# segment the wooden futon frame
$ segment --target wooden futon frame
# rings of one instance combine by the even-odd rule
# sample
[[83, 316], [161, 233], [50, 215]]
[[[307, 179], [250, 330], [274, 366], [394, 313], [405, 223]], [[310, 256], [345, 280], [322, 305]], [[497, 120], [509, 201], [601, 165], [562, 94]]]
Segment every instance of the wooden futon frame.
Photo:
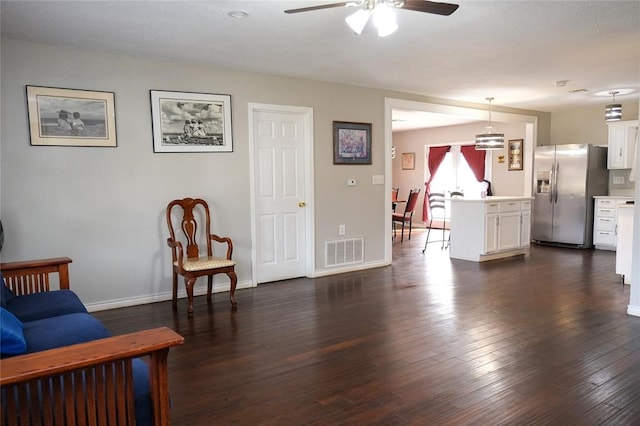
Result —
[[[148, 357], [154, 425], [169, 425], [169, 399], [167, 365], [167, 358], [170, 347], [184, 343], [184, 338], [169, 328], [161, 327], [153, 329], [7, 358], [0, 360], [0, 387], [2, 391], [1, 423], [9, 425], [49, 424], [60, 425], [106, 424], [135, 425], [135, 412], [133, 392], [132, 359], [140, 357]], [[72, 260], [66, 257], [28, 262], [0, 263], [6, 284], [17, 295], [49, 290], [49, 273], [59, 274], [59, 288], [69, 289], [68, 263]], [[31, 406], [37, 394], [41, 399], [39, 409]]]

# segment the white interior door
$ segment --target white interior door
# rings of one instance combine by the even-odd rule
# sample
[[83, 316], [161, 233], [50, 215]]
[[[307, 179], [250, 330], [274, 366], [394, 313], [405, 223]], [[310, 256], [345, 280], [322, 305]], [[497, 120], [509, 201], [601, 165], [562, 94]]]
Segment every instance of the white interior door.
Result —
[[250, 113], [252, 117], [253, 198], [254, 212], [254, 247], [255, 283], [261, 283], [303, 276], [306, 276], [309, 241], [307, 237], [310, 205], [309, 196], [309, 169], [311, 165], [305, 161], [310, 144], [311, 132], [311, 110], [292, 107], [283, 107], [250, 105]]

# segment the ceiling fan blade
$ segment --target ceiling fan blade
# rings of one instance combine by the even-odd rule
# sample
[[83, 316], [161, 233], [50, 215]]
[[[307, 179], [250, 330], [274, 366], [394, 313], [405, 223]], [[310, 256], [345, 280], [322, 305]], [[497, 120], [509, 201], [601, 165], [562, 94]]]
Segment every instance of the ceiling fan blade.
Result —
[[434, 2], [426, 0], [405, 0], [402, 9], [429, 13], [447, 16], [451, 15], [454, 12], [458, 9], [459, 5], [455, 4], [448, 3]]
[[312, 6], [294, 9], [285, 10], [284, 12], [289, 14], [303, 12], [318, 10], [339, 7], [346, 7], [352, 4], [354, 2], [352, 1], [348, 2], [344, 2], [329, 4]]

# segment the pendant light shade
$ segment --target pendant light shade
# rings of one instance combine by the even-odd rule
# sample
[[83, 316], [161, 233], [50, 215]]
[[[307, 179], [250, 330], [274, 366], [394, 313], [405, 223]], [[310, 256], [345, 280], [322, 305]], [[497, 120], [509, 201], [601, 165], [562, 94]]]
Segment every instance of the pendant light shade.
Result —
[[612, 91], [608, 93], [611, 94], [613, 98], [613, 103], [605, 106], [605, 121], [608, 122], [618, 121], [622, 119], [622, 105], [615, 103], [615, 96], [620, 92], [616, 91]]
[[498, 133], [494, 128], [491, 121], [491, 101], [495, 98], [491, 97], [486, 98], [489, 103], [489, 121], [484, 133], [476, 135], [475, 142], [475, 150], [488, 150], [503, 149], [505, 145], [504, 144], [504, 133]]

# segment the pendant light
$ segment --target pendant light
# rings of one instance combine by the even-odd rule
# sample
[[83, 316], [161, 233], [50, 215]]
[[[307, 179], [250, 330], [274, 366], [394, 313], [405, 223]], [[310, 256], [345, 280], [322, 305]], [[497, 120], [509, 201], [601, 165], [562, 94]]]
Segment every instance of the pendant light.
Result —
[[475, 150], [488, 150], [503, 149], [505, 145], [504, 144], [504, 134], [496, 132], [492, 124], [491, 117], [491, 103], [494, 98], [492, 97], [487, 97], [486, 99], [489, 103], [489, 121], [484, 133], [476, 135], [475, 144]]
[[615, 103], [615, 95], [619, 94], [619, 91], [612, 91], [608, 93], [612, 96], [613, 100], [613, 104], [606, 105], [605, 110], [605, 121], [607, 122], [620, 121], [622, 118], [622, 108], [621, 104]]

